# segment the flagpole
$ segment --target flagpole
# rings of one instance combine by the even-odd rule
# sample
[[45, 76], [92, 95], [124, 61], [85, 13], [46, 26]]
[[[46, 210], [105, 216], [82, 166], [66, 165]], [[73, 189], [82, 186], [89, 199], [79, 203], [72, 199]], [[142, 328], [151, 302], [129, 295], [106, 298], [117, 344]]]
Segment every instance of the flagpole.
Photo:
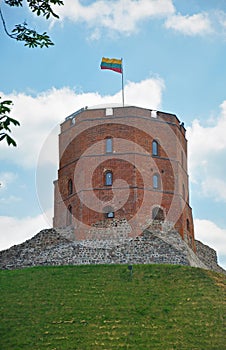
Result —
[[124, 84], [123, 69], [123, 60], [121, 57], [122, 63], [122, 104], [124, 108]]

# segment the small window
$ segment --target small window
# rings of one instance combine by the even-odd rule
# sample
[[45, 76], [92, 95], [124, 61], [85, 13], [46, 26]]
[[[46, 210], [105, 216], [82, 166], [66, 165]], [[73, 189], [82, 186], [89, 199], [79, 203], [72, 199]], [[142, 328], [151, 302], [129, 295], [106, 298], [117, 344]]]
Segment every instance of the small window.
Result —
[[108, 186], [112, 186], [113, 180], [113, 175], [111, 171], [107, 171], [105, 174], [105, 185]]
[[111, 219], [109, 218], [114, 218], [114, 209], [112, 207], [108, 206], [104, 208], [103, 211], [105, 215], [105, 217]]
[[158, 156], [158, 143], [155, 139], [152, 143], [152, 155], [154, 156]]
[[181, 164], [183, 168], [184, 166], [184, 162], [183, 151], [181, 151]]
[[73, 183], [71, 179], [68, 181], [68, 195], [71, 195], [73, 192]]
[[68, 206], [67, 217], [67, 225], [71, 225], [72, 223], [72, 206], [70, 205]]
[[190, 223], [188, 219], [186, 221], [187, 231], [190, 231]]
[[107, 213], [106, 214], [107, 218], [114, 218], [114, 213], [115, 212], [111, 211]]
[[107, 138], [106, 141], [106, 153], [112, 153], [113, 149], [113, 147], [112, 138]]
[[153, 220], [164, 221], [164, 213], [162, 208], [158, 207], [154, 207], [152, 210], [152, 218]]
[[185, 187], [183, 183], [182, 191], [182, 195], [184, 200], [185, 200]]
[[153, 188], [155, 189], [159, 189], [160, 187], [160, 182], [159, 175], [158, 174], [154, 174], [153, 177]]

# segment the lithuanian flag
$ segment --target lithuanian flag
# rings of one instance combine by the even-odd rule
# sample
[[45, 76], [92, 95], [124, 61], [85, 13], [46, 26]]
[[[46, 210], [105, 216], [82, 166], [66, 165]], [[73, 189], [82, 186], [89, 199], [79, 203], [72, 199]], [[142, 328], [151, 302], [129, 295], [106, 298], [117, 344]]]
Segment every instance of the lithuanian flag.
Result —
[[107, 69], [112, 70], [119, 73], [122, 73], [122, 59], [117, 59], [113, 58], [111, 59], [103, 57], [100, 65], [101, 69]]

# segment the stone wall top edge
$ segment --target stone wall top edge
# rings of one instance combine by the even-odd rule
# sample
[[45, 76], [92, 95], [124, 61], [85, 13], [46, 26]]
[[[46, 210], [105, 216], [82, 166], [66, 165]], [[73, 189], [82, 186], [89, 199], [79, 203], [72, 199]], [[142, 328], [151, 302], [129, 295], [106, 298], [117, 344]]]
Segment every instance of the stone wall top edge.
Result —
[[73, 123], [71, 118], [62, 123], [60, 132], [59, 137], [64, 134], [68, 132], [69, 130], [74, 129], [78, 132], [78, 125], [79, 127], [79, 132], [82, 125], [85, 129], [87, 123], [94, 123], [95, 125], [110, 124], [112, 123], [117, 124], [124, 124], [124, 122], [134, 124], [133, 120], [140, 119], [144, 120], [148, 120], [153, 123], [161, 123], [161, 125], [168, 125], [172, 127], [176, 133], [176, 129], [182, 134], [185, 141], [187, 141], [185, 136], [186, 130], [180, 122], [176, 116], [163, 118], [164, 117], [153, 118], [147, 115], [138, 115], [132, 114], [128, 115], [118, 115], [114, 114], [113, 116], [98, 115], [98, 116], [91, 115], [87, 112], [82, 113], [77, 117], [76, 122]]
[[[91, 108], [87, 107], [82, 108], [65, 118], [65, 120], [61, 123], [61, 127], [64, 126], [74, 118], [82, 114], [88, 115], [86, 114], [93, 114], [98, 111], [102, 112], [102, 115], [107, 108], [114, 110], [114, 116], [121, 115], [122, 115], [122, 111], [123, 112], [127, 113], [132, 110], [135, 111], [142, 111], [147, 113], [156, 112], [156, 119], [164, 119], [168, 117], [168, 118], [176, 120], [176, 124], [180, 124], [181, 123], [179, 119], [175, 114], [168, 112], [161, 111], [154, 109], [150, 109], [142, 107], [134, 106], [129, 106], [121, 107], [123, 106], [118, 107], [118, 106], [109, 107], [106, 105], [107, 106], [99, 107], [95, 107]], [[182, 125], [184, 127], [183, 122]]]

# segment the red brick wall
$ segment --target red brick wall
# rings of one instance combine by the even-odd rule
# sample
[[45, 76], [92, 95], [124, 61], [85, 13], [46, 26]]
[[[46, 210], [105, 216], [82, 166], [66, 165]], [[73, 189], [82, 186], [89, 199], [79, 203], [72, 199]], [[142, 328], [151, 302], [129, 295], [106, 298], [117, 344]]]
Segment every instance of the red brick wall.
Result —
[[[157, 206], [163, 208], [167, 222], [172, 222], [179, 231], [182, 237], [187, 237], [192, 246], [194, 239], [192, 213], [189, 203], [189, 195], [187, 165], [187, 142], [185, 136], [185, 130], [175, 115], [161, 112], [157, 112], [157, 116], [153, 117], [150, 110], [136, 107], [112, 108], [112, 115], [106, 115], [106, 109], [86, 109], [66, 120], [61, 126], [61, 133], [59, 137], [59, 163], [58, 182], [55, 182], [54, 227], [67, 226], [67, 209], [69, 205], [72, 207], [73, 223], [78, 230], [88, 230], [92, 224], [104, 219], [106, 215], [102, 209], [108, 205], [112, 207], [116, 218], [127, 218], [138, 235], [147, 221], [151, 219], [152, 207]], [[113, 186], [105, 186], [105, 173], [108, 169], [113, 175]], [[106, 141], [107, 137], [112, 137], [113, 153], [106, 153]], [[152, 140], [158, 141], [158, 156], [152, 156]], [[153, 174], [159, 174], [159, 189], [153, 189]], [[73, 182], [73, 194], [68, 194], [68, 182], [70, 178]]]

